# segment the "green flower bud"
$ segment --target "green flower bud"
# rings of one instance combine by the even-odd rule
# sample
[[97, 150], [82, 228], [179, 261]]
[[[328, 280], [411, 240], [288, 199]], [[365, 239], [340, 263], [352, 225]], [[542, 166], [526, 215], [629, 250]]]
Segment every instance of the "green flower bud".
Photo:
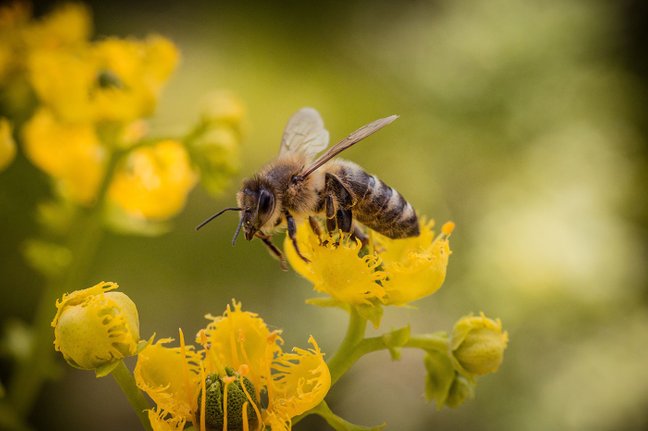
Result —
[[502, 363], [504, 351], [508, 343], [508, 334], [502, 330], [501, 321], [489, 319], [483, 313], [479, 316], [467, 316], [460, 319], [454, 326], [450, 346], [453, 362], [458, 372], [469, 378], [495, 372]]
[[[248, 425], [248, 429], [255, 429], [258, 419], [256, 414], [259, 404], [256, 398], [255, 386], [249, 380], [230, 368], [226, 368], [226, 375], [221, 377], [217, 374], [210, 374], [205, 381], [206, 394], [205, 409], [205, 422], [209, 430], [222, 430], [225, 421], [224, 404], [227, 403], [227, 430], [243, 430], [244, 417], [243, 413], [244, 405], [247, 401], [246, 413]], [[202, 393], [198, 399], [198, 406], [202, 401]], [[227, 396], [225, 401], [225, 388], [227, 388]], [[253, 403], [255, 407], [249, 404]]]
[[71, 366], [82, 369], [97, 370], [118, 362], [122, 358], [136, 354], [139, 337], [139, 324], [137, 308], [130, 298], [121, 292], [110, 292], [118, 287], [116, 283], [102, 282], [92, 287], [65, 295], [56, 304], [58, 311], [52, 322], [55, 335], [55, 350], [60, 351]]
[[465, 401], [474, 397], [474, 388], [475, 384], [457, 373], [450, 387], [445, 403], [448, 407], [453, 408], [459, 407]]

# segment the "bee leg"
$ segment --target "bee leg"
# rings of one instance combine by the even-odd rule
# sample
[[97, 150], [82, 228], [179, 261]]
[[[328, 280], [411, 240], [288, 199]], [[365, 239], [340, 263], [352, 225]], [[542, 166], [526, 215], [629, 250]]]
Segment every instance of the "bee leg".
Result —
[[257, 232], [256, 236], [262, 240], [269, 250], [280, 262], [280, 266], [281, 270], [286, 271], [288, 270], [287, 262], [281, 251], [272, 243], [269, 236], [261, 234]]
[[322, 244], [322, 234], [319, 223], [318, 222], [314, 217], [310, 216], [308, 218], [310, 226], [312, 230], [318, 238], [319, 240], [321, 246]]
[[287, 211], [285, 211], [284, 214], [287, 222], [288, 232], [289, 237], [291, 240], [295, 250], [299, 257], [306, 263], [310, 263], [310, 260], [303, 256], [300, 251], [298, 245], [296, 237], [296, 223], [294, 219], [291, 214]]
[[357, 239], [361, 241], [363, 247], [367, 247], [369, 239], [365, 232], [356, 224], [353, 225], [353, 230], [352, 237]]
[[[337, 228], [347, 233], [351, 231], [352, 223], [352, 213], [351, 209], [354, 203], [353, 198], [351, 194], [340, 180], [334, 175], [327, 173], [325, 176], [326, 209], [327, 221], [327, 229], [331, 232]], [[335, 222], [328, 222], [335, 217]]]
[[334, 232], [337, 228], [337, 223], [335, 215], [336, 215], [335, 206], [333, 196], [329, 194], [325, 197], [326, 219], [326, 227], [328, 232], [330, 233]]
[[349, 209], [345, 210], [339, 209], [336, 214], [337, 225], [340, 230], [345, 233], [351, 232], [352, 222], [352, 211]]

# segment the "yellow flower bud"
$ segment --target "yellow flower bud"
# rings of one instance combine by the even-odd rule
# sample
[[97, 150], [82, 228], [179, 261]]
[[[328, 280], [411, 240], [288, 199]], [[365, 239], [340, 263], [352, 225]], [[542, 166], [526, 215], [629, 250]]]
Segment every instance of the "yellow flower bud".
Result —
[[55, 350], [60, 351], [70, 365], [81, 369], [96, 370], [101, 367], [107, 366], [136, 353], [139, 336], [139, 324], [137, 308], [128, 296], [120, 292], [110, 292], [118, 287], [116, 283], [102, 282], [92, 287], [66, 294], [56, 302], [57, 312], [51, 324], [54, 328], [55, 338], [54, 342]]
[[202, 118], [204, 122], [210, 125], [215, 124], [227, 124], [235, 130], [240, 131], [241, 126], [246, 110], [244, 105], [238, 97], [227, 91], [217, 91], [206, 96], [203, 103], [202, 112]]
[[6, 168], [12, 161], [15, 156], [16, 150], [14, 141], [12, 135], [12, 130], [11, 125], [8, 120], [4, 118], [0, 118], [0, 171]]
[[502, 325], [499, 319], [495, 320], [489, 319], [482, 313], [478, 316], [465, 316], [454, 325], [450, 347], [454, 365], [460, 373], [469, 378], [490, 373], [497, 371], [503, 360], [503, 354], [508, 342], [508, 333], [502, 330]]

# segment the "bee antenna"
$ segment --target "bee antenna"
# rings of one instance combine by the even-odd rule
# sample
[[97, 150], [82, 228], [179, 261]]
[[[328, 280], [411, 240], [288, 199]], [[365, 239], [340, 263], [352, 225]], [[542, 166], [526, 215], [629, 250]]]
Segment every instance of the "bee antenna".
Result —
[[241, 218], [241, 219], [234, 234], [232, 241], [232, 246], [235, 246], [236, 240], [239, 234], [243, 224], [243, 218]]
[[231, 208], [226, 208], [211, 216], [198, 225], [195, 229], [197, 231], [199, 230], [207, 224], [224, 213], [228, 211], [241, 211], [242, 209], [243, 208], [235, 207], [229, 207]]

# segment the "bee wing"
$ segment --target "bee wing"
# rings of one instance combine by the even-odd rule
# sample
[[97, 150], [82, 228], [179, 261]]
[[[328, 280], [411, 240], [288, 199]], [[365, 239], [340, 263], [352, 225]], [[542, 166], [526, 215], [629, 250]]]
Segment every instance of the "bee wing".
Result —
[[305, 178], [338, 154], [345, 150], [384, 127], [396, 120], [400, 116], [396, 115], [392, 115], [388, 117], [376, 120], [360, 128], [349, 135], [320, 156], [317, 160], [303, 170], [300, 175]]
[[306, 107], [299, 110], [290, 118], [285, 128], [282, 139], [279, 156], [284, 156], [290, 154], [301, 153], [306, 155], [308, 160], [312, 160], [316, 154], [322, 151], [328, 146], [329, 140], [329, 133], [324, 127], [323, 119], [315, 109]]

